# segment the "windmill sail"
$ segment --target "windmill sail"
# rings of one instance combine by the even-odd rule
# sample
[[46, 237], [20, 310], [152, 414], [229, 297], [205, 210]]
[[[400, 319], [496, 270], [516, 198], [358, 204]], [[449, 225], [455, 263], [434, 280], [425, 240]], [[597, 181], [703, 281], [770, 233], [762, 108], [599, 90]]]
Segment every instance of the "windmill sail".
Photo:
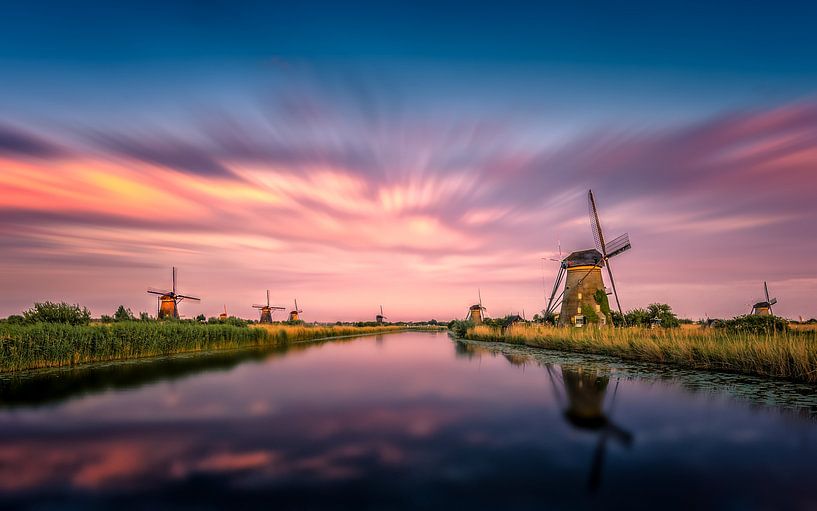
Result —
[[618, 310], [622, 318], [624, 317], [618, 296], [610, 262], [609, 259], [631, 248], [628, 234], [624, 234], [612, 240], [610, 244], [606, 244], [597, 209], [594, 196], [592, 190], [588, 190], [588, 206], [590, 219], [591, 229], [596, 247], [602, 255], [605, 263]]

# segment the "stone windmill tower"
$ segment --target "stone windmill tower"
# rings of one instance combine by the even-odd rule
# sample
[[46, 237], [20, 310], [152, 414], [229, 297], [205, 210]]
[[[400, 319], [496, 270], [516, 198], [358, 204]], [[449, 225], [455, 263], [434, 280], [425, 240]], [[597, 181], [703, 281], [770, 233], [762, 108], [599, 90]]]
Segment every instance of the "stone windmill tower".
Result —
[[765, 301], [760, 301], [754, 304], [752, 308], [751, 315], [773, 315], [772, 306], [777, 303], [777, 298], [770, 298], [767, 284], [764, 280], [764, 285]]
[[178, 307], [178, 303], [185, 299], [200, 302], [200, 298], [179, 294], [176, 287], [177, 277], [176, 266], [172, 267], [172, 290], [167, 291], [151, 288], [146, 291], [150, 294], [158, 295], [157, 300], [157, 319], [179, 319]]
[[468, 315], [466, 319], [476, 324], [482, 324], [484, 319], [484, 313], [487, 309], [482, 305], [481, 296], [481, 291], [478, 291], [479, 302], [469, 307]]
[[[610, 259], [630, 249], [631, 245], [626, 233], [606, 243], [599, 219], [592, 191], [588, 191], [588, 198], [591, 226], [596, 248], [573, 252], [560, 262], [560, 268], [545, 313], [546, 317], [554, 314], [557, 307], [561, 306], [558, 322], [560, 326], [571, 326], [582, 327], [589, 323], [604, 324], [612, 323], [607, 295], [614, 294], [619, 312], [623, 317], [610, 264]], [[608, 291], [604, 284], [601, 270], [605, 266], [612, 286], [612, 291]], [[564, 288], [557, 296], [562, 280], [566, 280]]]
[[251, 306], [254, 308], [260, 309], [260, 323], [272, 323], [272, 315], [275, 310], [285, 310], [285, 307], [271, 306], [270, 303], [270, 294], [268, 289], [266, 292], [266, 305], [255, 304]]
[[300, 321], [300, 319], [299, 314], [303, 312], [303, 311], [298, 308], [297, 299], [294, 300], [295, 304], [295, 308], [291, 311], [289, 313], [288, 321], [293, 322]]

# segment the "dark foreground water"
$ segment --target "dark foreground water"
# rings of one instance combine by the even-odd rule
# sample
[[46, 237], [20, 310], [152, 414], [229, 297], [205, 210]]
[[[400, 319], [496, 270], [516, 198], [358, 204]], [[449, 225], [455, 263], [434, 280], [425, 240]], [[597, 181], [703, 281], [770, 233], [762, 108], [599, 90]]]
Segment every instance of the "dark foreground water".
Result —
[[401, 333], [263, 352], [243, 351], [34, 374], [0, 380], [0, 508], [149, 509], [173, 508], [366, 509], [557, 509], [598, 508], [659, 509], [817, 509], [817, 399], [814, 387], [773, 383], [725, 375], [713, 375], [626, 364], [606, 359], [450, 340], [445, 333]]

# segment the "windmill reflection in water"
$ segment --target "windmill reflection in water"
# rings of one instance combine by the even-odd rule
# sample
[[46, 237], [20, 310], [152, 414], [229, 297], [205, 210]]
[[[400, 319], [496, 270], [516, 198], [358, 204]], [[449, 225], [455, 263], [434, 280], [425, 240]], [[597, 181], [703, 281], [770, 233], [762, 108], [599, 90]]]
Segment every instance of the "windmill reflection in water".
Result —
[[619, 382], [616, 378], [615, 386], [605, 410], [611, 373], [608, 368], [592, 367], [581, 365], [569, 365], [555, 366], [551, 364], [544, 364], [550, 377], [555, 398], [561, 409], [567, 422], [575, 429], [599, 435], [593, 457], [588, 482], [588, 486], [591, 492], [597, 490], [601, 483], [604, 460], [608, 441], [612, 441], [629, 448], [633, 441], [633, 435], [615, 423], [612, 418]]

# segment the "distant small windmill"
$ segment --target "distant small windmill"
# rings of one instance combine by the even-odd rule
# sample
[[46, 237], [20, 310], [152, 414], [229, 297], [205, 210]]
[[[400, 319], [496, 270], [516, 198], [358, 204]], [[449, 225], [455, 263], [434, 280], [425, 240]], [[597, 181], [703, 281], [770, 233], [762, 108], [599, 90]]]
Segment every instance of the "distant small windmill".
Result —
[[178, 307], [178, 303], [185, 299], [200, 302], [200, 298], [179, 294], [177, 292], [177, 273], [175, 265], [172, 269], [172, 291], [167, 291], [150, 288], [146, 291], [150, 294], [158, 295], [157, 299], [158, 305], [157, 315], [158, 319], [164, 319], [168, 318], [179, 319]]
[[226, 321], [228, 317], [226, 306], [226, 304], [224, 304], [224, 307], [223, 312], [219, 314], [219, 320], [222, 321]]
[[484, 313], [487, 309], [482, 305], [481, 295], [481, 291], [479, 289], [478, 292], [479, 303], [472, 305], [469, 309], [467, 319], [468, 320], [476, 324], [481, 324], [484, 319]]
[[376, 315], [376, 322], [382, 324], [387, 317], [384, 316], [383, 309], [382, 305], [380, 305], [380, 314]]
[[298, 308], [297, 299], [294, 300], [295, 306], [294, 310], [290, 311], [289, 314], [288, 321], [292, 322], [299, 321], [300, 319], [299, 314], [303, 312], [303, 311]]
[[270, 303], [270, 293], [268, 289], [266, 292], [266, 305], [255, 304], [251, 306], [254, 308], [260, 309], [260, 323], [272, 323], [272, 316], [275, 310], [285, 310], [285, 307], [271, 306]]
[[777, 298], [770, 298], [768, 287], [766, 281], [764, 281], [764, 287], [765, 301], [760, 301], [756, 303], [752, 306], [751, 315], [773, 315], [772, 306], [778, 302]]

